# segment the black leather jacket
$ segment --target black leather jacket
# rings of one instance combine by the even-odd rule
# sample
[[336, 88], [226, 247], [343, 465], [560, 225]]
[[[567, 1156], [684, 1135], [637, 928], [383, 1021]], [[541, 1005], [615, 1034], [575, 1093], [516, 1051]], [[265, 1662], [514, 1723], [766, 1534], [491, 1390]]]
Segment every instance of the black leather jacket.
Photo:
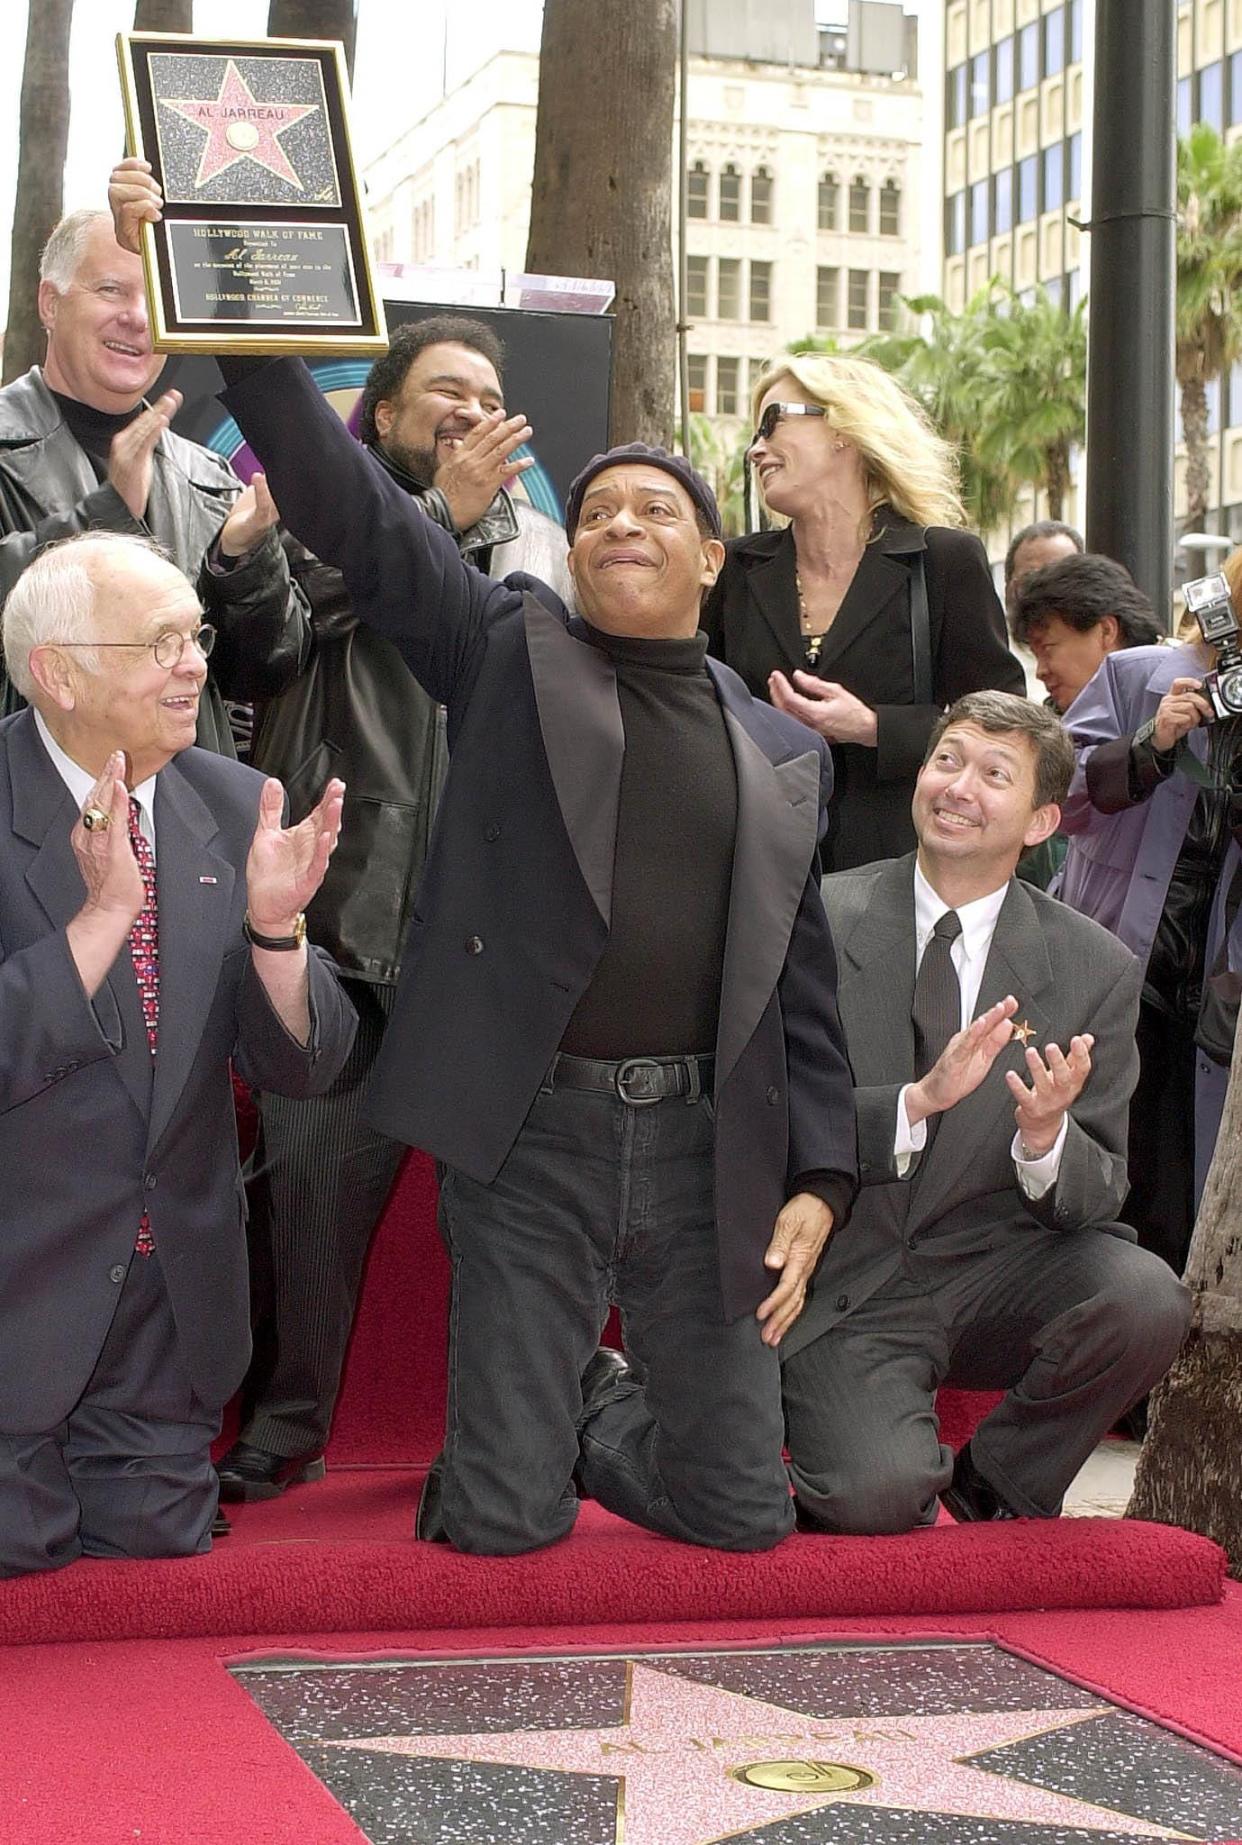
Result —
[[[153, 537], [195, 586], [206, 616], [218, 630], [200, 706], [197, 743], [229, 757], [236, 754], [223, 701], [272, 697], [297, 674], [310, 642], [308, 609], [291, 581], [279, 540], [273, 531], [229, 569], [211, 563], [214, 541], [243, 486], [225, 459], [167, 430], [156, 447], [150, 496], [144, 520], [136, 520], [109, 482], [100, 483], [91, 459], [73, 438], [37, 366], [0, 392], [0, 601], [5, 599], [21, 572], [44, 545], [90, 529]], [[0, 667], [0, 716], [19, 709], [23, 702]]]
[[[310, 938], [329, 952], [345, 975], [384, 985], [396, 982], [408, 918], [424, 863], [448, 759], [444, 711], [421, 689], [393, 644], [357, 620], [341, 574], [289, 541], [290, 570], [310, 601], [313, 638], [310, 658], [299, 679], [260, 711], [251, 761], [284, 782], [295, 822], [309, 812], [331, 776], [345, 780], [346, 793], [340, 841], [307, 914]], [[429, 516], [452, 532], [463, 555], [499, 574], [525, 569], [568, 594], [564, 533], [553, 521], [502, 494], [475, 527], [465, 534], [456, 531], [440, 494], [424, 490], [378, 449], [371, 449], [374, 460], [418, 500]]]

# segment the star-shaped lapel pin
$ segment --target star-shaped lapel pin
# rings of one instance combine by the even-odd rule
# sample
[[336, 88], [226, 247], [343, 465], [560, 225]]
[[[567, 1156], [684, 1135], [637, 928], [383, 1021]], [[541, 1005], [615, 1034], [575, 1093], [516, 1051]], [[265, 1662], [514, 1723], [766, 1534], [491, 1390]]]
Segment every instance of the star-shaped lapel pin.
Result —
[[1011, 1041], [1019, 1043], [1025, 1048], [1036, 1035], [1036, 1029], [1025, 1017], [1020, 1024], [1015, 1021], [1011, 1028]]
[[320, 105], [257, 100], [234, 61], [229, 58], [217, 98], [159, 98], [164, 106], [207, 134], [194, 184], [200, 188], [241, 160], [249, 158], [301, 192], [304, 188], [277, 137], [317, 110]]

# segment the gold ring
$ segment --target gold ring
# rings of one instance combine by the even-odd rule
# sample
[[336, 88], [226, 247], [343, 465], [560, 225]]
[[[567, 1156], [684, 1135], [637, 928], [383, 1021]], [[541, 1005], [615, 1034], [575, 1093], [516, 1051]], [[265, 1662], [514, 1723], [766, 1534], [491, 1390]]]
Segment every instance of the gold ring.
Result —
[[82, 815], [82, 823], [85, 830], [89, 832], [107, 830], [111, 824], [111, 815], [97, 805], [92, 804], [85, 809]]

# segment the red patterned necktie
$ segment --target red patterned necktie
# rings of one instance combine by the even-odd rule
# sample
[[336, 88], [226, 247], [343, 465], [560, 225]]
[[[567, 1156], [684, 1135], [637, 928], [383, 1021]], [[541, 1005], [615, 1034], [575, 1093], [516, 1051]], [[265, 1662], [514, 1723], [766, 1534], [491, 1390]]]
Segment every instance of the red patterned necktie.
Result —
[[[152, 848], [141, 828], [141, 808], [132, 794], [129, 801], [129, 837], [144, 886], [144, 904], [129, 934], [130, 949], [152, 1060], [157, 1054], [159, 1015], [159, 939], [155, 863]], [[147, 1256], [155, 1249], [148, 1214], [144, 1208], [139, 1227], [135, 1247], [137, 1254]]]

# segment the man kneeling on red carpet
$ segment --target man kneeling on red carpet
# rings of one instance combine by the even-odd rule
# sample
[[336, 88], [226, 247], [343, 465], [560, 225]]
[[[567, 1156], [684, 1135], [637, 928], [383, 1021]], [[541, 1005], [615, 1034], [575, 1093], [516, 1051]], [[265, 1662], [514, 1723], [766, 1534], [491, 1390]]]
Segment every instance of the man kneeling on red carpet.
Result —
[[282, 829], [282, 787], [237, 762], [193, 746], [212, 635], [189, 582], [151, 542], [135, 536], [93, 533], [47, 549], [21, 576], [4, 607], [3, 640], [8, 673], [30, 706], [0, 725], [0, 1160], [7, 1216], [0, 1257], [0, 1577], [57, 1568], [79, 1557], [170, 1557], [209, 1549], [218, 1493], [209, 1448], [249, 1355], [247, 1264], [230, 1063], [260, 1086], [299, 1096], [326, 1088], [346, 1060], [356, 1023], [326, 955], [306, 947], [302, 912], [320, 884], [339, 831], [343, 784], [335, 781], [300, 826]]
[[[935, 1521], [938, 1495], [957, 1519], [1058, 1515], [1066, 1488], [1107, 1429], [1169, 1368], [1187, 1325], [1190, 1297], [1169, 1268], [1115, 1221], [1126, 1194], [1126, 1118], [1137, 1075], [1135, 1032], [1142, 969], [1117, 938], [1012, 875], [1021, 852], [1055, 832], [1073, 768], [1073, 749], [1055, 714], [1007, 693], [979, 692], [957, 701], [934, 734], [912, 801], [918, 853], [828, 877], [823, 889], [840, 963], [840, 1004], [856, 1084], [862, 1188], [847, 1235], [830, 1243], [804, 1314], [783, 1342], [783, 1389], [800, 1525], [842, 1533], [896, 1532]], [[957, 1458], [940, 1442], [933, 1401], [941, 1383], [1007, 1392]]]

